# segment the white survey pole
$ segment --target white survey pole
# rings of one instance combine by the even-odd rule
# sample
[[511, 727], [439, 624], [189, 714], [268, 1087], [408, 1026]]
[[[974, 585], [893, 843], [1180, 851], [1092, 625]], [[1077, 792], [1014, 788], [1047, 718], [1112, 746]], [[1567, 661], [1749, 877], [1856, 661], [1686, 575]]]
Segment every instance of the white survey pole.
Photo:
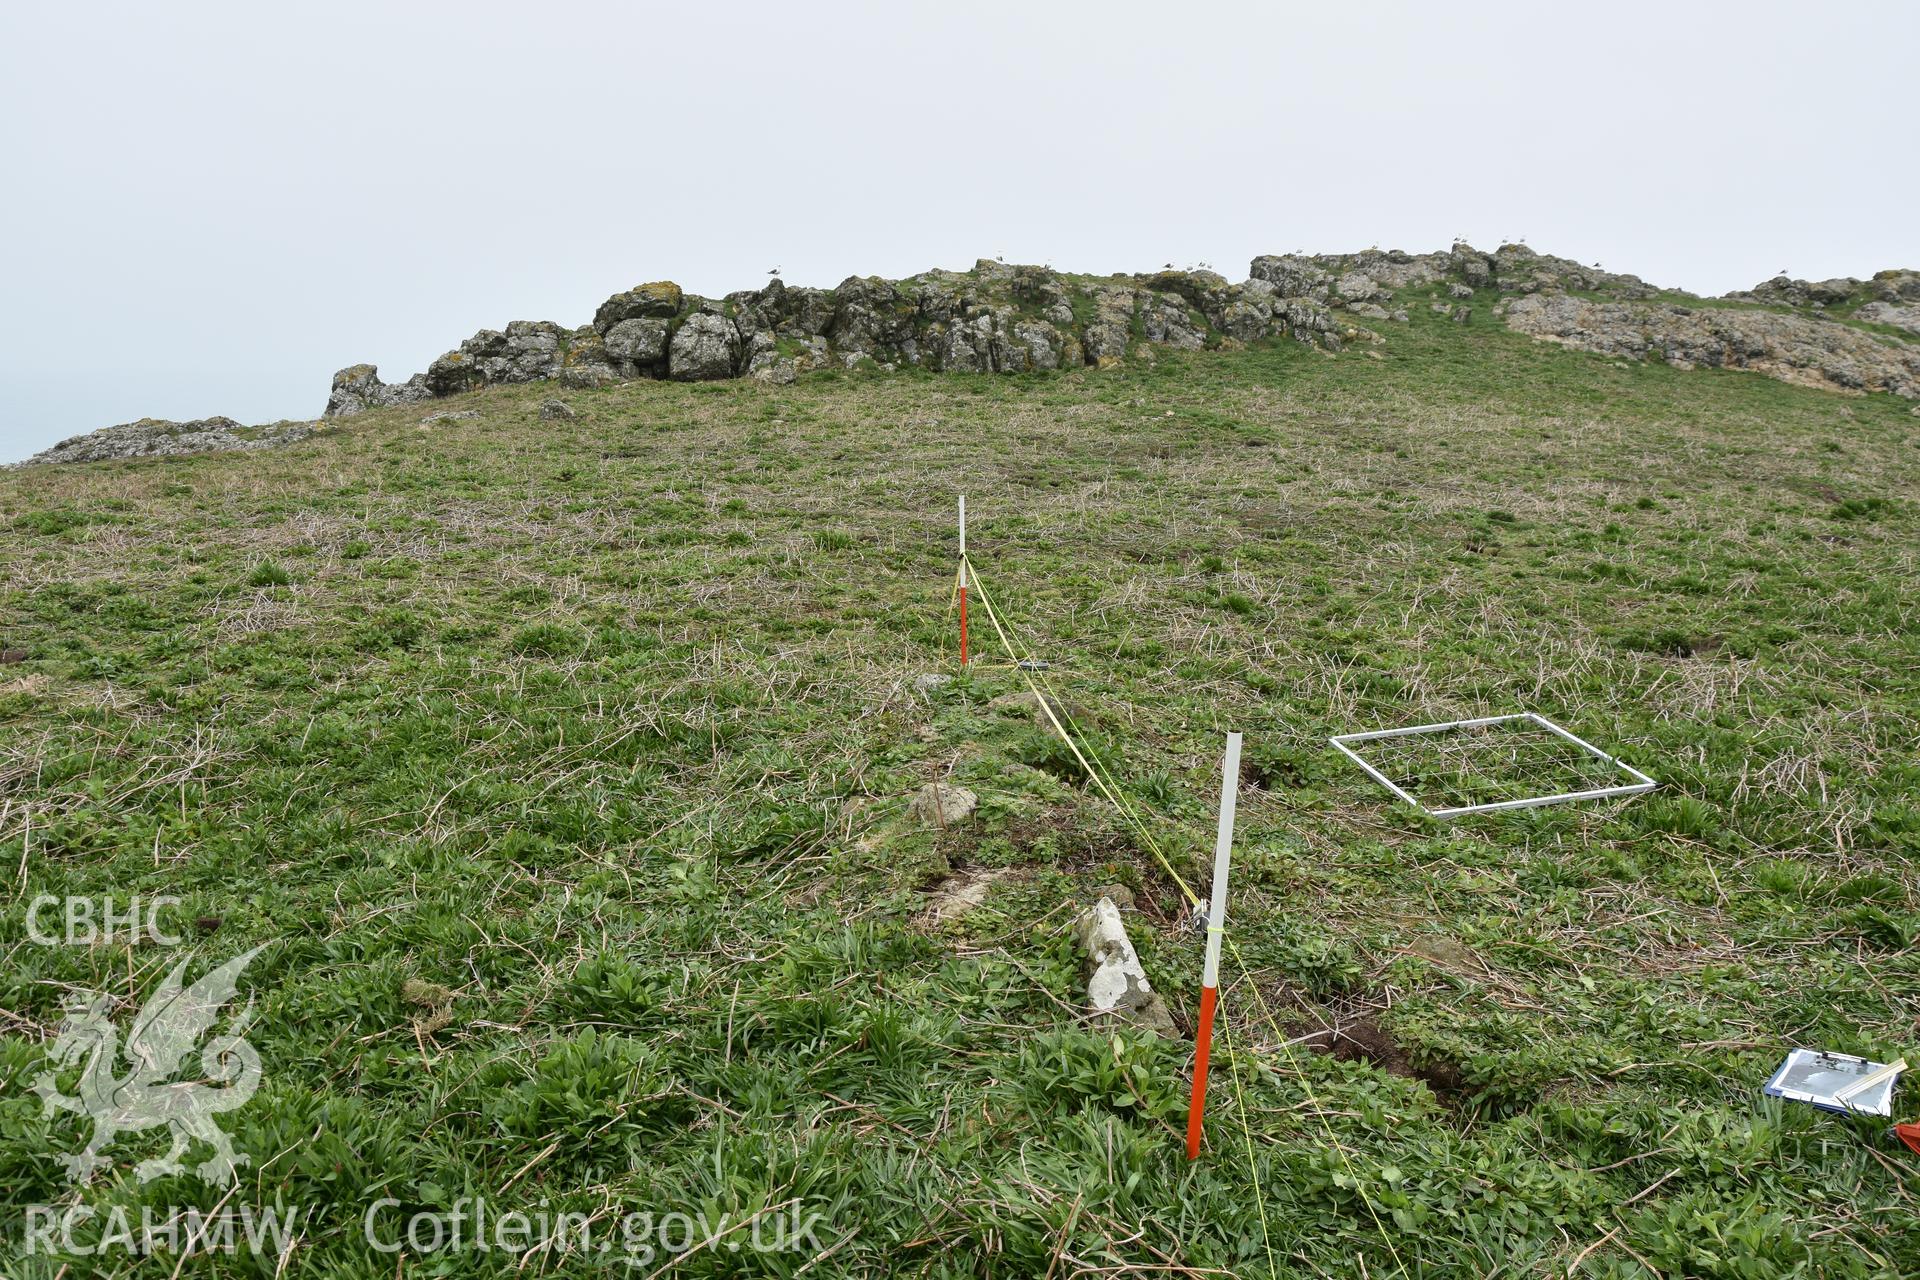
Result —
[[1208, 923], [1206, 952], [1203, 973], [1203, 987], [1217, 988], [1219, 965], [1236, 809], [1242, 739], [1242, 733], [1230, 732], [1227, 737]]
[[957, 594], [959, 614], [959, 661], [964, 667], [968, 662], [968, 588], [969, 584], [966, 539], [966, 500], [963, 494], [958, 497], [959, 551], [960, 555]]
[[1217, 1001], [1218, 976], [1239, 777], [1242, 734], [1230, 731], [1227, 737], [1207, 933], [1193, 1081], [1187, 1133], [1187, 1153], [1190, 1160], [1199, 1158], [1211, 1041]]

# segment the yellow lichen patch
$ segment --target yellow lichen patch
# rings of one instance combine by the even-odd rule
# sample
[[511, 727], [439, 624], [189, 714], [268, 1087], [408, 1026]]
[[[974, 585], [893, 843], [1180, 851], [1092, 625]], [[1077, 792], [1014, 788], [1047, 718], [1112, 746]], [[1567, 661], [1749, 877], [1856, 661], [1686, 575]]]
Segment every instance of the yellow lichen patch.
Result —
[[683, 290], [675, 283], [668, 280], [637, 285], [631, 292], [665, 303], [670, 303], [676, 310], [682, 304]]

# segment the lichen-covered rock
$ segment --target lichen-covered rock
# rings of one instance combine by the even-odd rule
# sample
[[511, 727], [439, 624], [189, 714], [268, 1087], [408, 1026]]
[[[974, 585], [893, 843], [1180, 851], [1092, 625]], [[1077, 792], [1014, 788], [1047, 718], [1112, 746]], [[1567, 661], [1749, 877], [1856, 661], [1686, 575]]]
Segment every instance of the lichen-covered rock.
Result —
[[1920, 271], [1909, 269], [1890, 269], [1876, 273], [1866, 287], [1868, 293], [1876, 300], [1898, 303], [1920, 303]]
[[667, 358], [670, 326], [665, 319], [654, 317], [636, 317], [623, 320], [609, 327], [600, 337], [609, 364], [615, 372], [629, 378], [650, 375], [663, 368]]
[[1798, 280], [1781, 275], [1755, 286], [1752, 290], [1730, 297], [1795, 308], [1826, 307], [1846, 302], [1863, 289], [1863, 282], [1854, 278], [1832, 278], [1821, 281]]
[[745, 333], [750, 327], [770, 329], [781, 337], [800, 338], [824, 336], [833, 319], [835, 308], [834, 296], [830, 291], [816, 288], [787, 286], [776, 277], [759, 291], [742, 295], [729, 295], [729, 299], [739, 299], [737, 322]]
[[700, 311], [688, 317], [673, 334], [669, 343], [668, 362], [669, 377], [678, 381], [698, 381], [731, 378], [738, 370], [741, 346], [739, 335], [731, 320], [722, 315]]
[[590, 389], [610, 384], [632, 374], [616, 369], [602, 337], [589, 326], [584, 326], [568, 333], [557, 381], [564, 387], [575, 389]]
[[351, 366], [335, 373], [323, 418], [351, 416], [371, 409], [418, 402], [433, 398], [434, 393], [423, 375], [417, 374], [403, 384], [387, 384], [380, 381], [376, 365], [362, 363]]
[[318, 424], [309, 422], [283, 422], [248, 428], [229, 418], [217, 416], [206, 419], [182, 422], [142, 419], [70, 438], [15, 465], [22, 466], [63, 463], [79, 463], [128, 458], [164, 457], [267, 448], [296, 442], [310, 436]]
[[1374, 296], [1380, 289], [1371, 276], [1361, 271], [1350, 271], [1341, 275], [1333, 282], [1332, 289], [1334, 295], [1349, 303], [1366, 301]]
[[544, 421], [574, 421], [578, 416], [577, 412], [564, 401], [550, 396], [541, 403], [538, 413], [539, 418]]
[[1337, 325], [1331, 312], [1324, 306], [1309, 298], [1301, 297], [1287, 300], [1285, 310], [1286, 323], [1293, 337], [1304, 343], [1337, 343]]
[[1495, 282], [1501, 291], [1530, 293], [1546, 289], [1605, 293], [1621, 299], [1640, 299], [1652, 297], [1658, 290], [1636, 276], [1608, 272], [1597, 266], [1588, 266], [1571, 260], [1538, 253], [1524, 245], [1509, 244], [1500, 246], [1493, 256]]
[[[916, 307], [890, 282], [876, 278], [850, 277], [835, 289], [835, 310], [826, 330], [826, 336], [836, 351], [855, 360], [863, 358], [880, 358], [914, 339]], [[936, 307], [931, 318], [936, 322], [942, 319]]]
[[933, 367], [943, 372], [993, 372], [1020, 371], [1028, 367], [1025, 348], [1016, 353], [1007, 328], [1014, 314], [1010, 308], [981, 308], [942, 324], [937, 322], [929, 332], [929, 353]]
[[1144, 291], [1139, 296], [1139, 312], [1142, 335], [1149, 342], [1187, 350], [1198, 350], [1206, 344], [1205, 328], [1193, 318], [1184, 299], [1176, 295]]
[[1064, 343], [1062, 335], [1054, 325], [1045, 321], [1022, 320], [1015, 323], [1011, 342], [1007, 343], [1001, 371], [1019, 372], [1060, 368]]
[[1292, 255], [1255, 257], [1249, 270], [1252, 278], [1271, 284], [1282, 298], [1314, 297], [1324, 301], [1329, 287], [1328, 273], [1310, 260]]
[[1133, 289], [1119, 286], [1098, 286], [1091, 293], [1093, 315], [1086, 327], [1082, 341], [1087, 360], [1101, 367], [1106, 367], [1124, 360], [1131, 344], [1137, 296]]
[[1660, 359], [1679, 367], [1717, 367], [1747, 369], [1798, 384], [1843, 391], [1888, 391], [1907, 398], [1920, 398], [1920, 347], [1879, 339], [1855, 328], [1823, 318], [1733, 306], [1691, 307], [1681, 305], [1592, 301], [1563, 294], [1537, 294], [1516, 299], [1504, 311], [1508, 326], [1533, 337], [1600, 354], [1631, 359]]
[[1458, 274], [1469, 292], [1486, 287], [1492, 283], [1494, 273], [1493, 264], [1489, 258], [1465, 242], [1456, 242], [1449, 251], [1448, 262], [1452, 271]]
[[1905, 268], [1877, 272], [1869, 281], [1848, 277], [1811, 281], [1790, 278], [1783, 274], [1747, 290], [1724, 295], [1727, 300], [1754, 302], [1817, 314], [1831, 309], [1860, 321], [1887, 325], [1920, 335], [1920, 273]]
[[1242, 343], [1249, 343], [1270, 335], [1274, 331], [1276, 305], [1283, 303], [1275, 286], [1261, 279], [1251, 279], [1236, 289], [1213, 322], [1226, 336]]
[[463, 342], [457, 350], [442, 355], [430, 365], [424, 380], [435, 395], [445, 396], [496, 384], [520, 383], [557, 378], [567, 366], [565, 355], [566, 332], [552, 322], [514, 321], [504, 331], [482, 330]]
[[592, 327], [602, 334], [620, 322], [639, 317], [672, 318], [680, 313], [685, 298], [680, 287], [671, 280], [638, 285], [631, 289], [611, 296], [596, 311]]
[[1139, 279], [1143, 287], [1156, 293], [1173, 294], [1206, 316], [1215, 317], [1221, 314], [1233, 297], [1233, 287], [1225, 278], [1209, 270], [1165, 270]]
[[443, 354], [432, 362], [424, 376], [428, 386], [436, 396], [448, 396], [485, 386], [485, 378], [469, 354], [464, 350], [455, 350]]
[[1855, 319], [1894, 326], [1920, 335], [1920, 305], [1903, 305], [1882, 301], [1875, 301], [1863, 305], [1855, 313]]

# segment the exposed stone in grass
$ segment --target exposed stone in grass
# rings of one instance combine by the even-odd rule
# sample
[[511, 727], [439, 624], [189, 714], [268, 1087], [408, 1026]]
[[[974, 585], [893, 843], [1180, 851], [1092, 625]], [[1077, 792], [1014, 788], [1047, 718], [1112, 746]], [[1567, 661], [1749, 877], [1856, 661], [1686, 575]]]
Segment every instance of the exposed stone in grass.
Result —
[[1114, 1016], [1160, 1034], [1173, 1035], [1176, 1029], [1170, 1014], [1161, 998], [1154, 993], [1123, 923], [1119, 907], [1112, 898], [1102, 896], [1076, 922], [1076, 934], [1089, 959], [1088, 998], [1094, 1013]]
[[978, 806], [977, 796], [969, 789], [942, 782], [934, 782], [922, 787], [914, 796], [909, 806], [909, 814], [916, 821], [926, 826], [944, 828], [962, 823], [971, 818]]
[[993, 885], [1014, 875], [1013, 868], [963, 868], [940, 880], [928, 893], [928, 904], [922, 916], [923, 923], [935, 925], [959, 919], [984, 903]]
[[947, 673], [929, 672], [915, 677], [910, 685], [916, 694], [929, 699], [938, 690], [952, 683], [953, 677]]
[[546, 421], [571, 421], [579, 416], [567, 403], [557, 398], [548, 398], [541, 403], [538, 412], [539, 419]]

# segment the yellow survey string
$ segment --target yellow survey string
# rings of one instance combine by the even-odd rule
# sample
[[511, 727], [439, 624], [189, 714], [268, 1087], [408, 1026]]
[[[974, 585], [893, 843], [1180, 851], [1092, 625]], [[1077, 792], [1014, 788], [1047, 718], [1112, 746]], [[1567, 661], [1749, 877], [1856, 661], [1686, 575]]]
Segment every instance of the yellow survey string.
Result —
[[[1300, 1083], [1329, 1143], [1333, 1146], [1402, 1277], [1409, 1273], [1374, 1205], [1350, 1155], [1334, 1131], [1300, 1061], [1265, 1000], [1252, 971], [1231, 934], [1223, 934], [1224, 940], [1255, 996], [1256, 1003]], [[1050, 687], [1044, 689], [1027, 666], [1018, 668], [1040, 703], [1042, 711], [1100, 791], [1133, 826], [1164, 871], [1196, 907], [1201, 902], [1197, 894], [1176, 871], [1139, 814], [1084, 753], [1055, 711]], [[1010, 655], [1018, 661], [1031, 657], [1016, 648], [974, 565], [963, 557], [963, 563], [993, 627]], [[1252, 1157], [1250, 1128], [1245, 1133], [1249, 1157], [1249, 1175], [1260, 1203], [1263, 1233], [1267, 1232], [1263, 1193]], [[1271, 1240], [1266, 1241], [1271, 1268]], [[1246, 1126], [1243, 1097], [1241, 1123]]]
[[1241, 1084], [1239, 1058], [1230, 1040], [1230, 1021], [1216, 997], [1216, 1007], [1223, 1048], [1226, 1052], [1236, 1099], [1236, 1110], [1240, 1124], [1250, 1180], [1255, 1188], [1255, 1198], [1262, 1228], [1263, 1242], [1271, 1275], [1278, 1276], [1278, 1271], [1273, 1254], [1265, 1203], [1265, 1195], [1259, 1179], [1258, 1165], [1252, 1141], [1245, 1094]]

